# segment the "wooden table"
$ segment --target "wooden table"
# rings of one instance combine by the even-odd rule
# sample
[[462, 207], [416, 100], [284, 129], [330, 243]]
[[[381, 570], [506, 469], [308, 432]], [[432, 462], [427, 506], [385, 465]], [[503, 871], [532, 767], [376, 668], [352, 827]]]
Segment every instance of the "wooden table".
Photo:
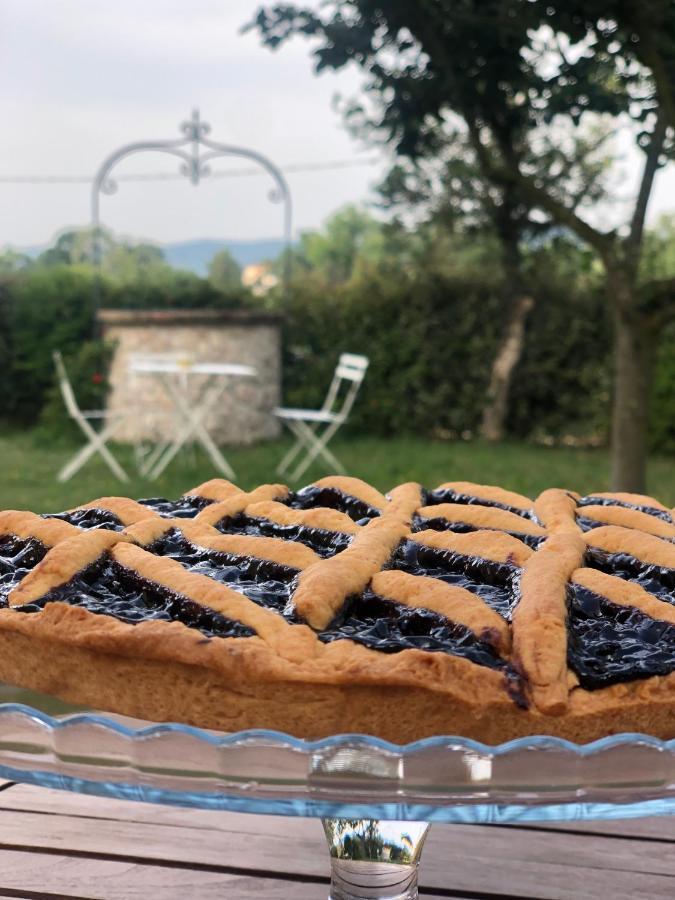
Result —
[[[0, 783], [0, 898], [151, 898], [155, 900], [200, 900], [204, 898], [275, 900], [326, 900], [328, 888], [328, 855], [319, 821], [192, 810], [97, 798], [9, 783]], [[421, 899], [510, 900], [529, 898], [632, 900], [675, 897], [675, 817], [562, 825], [536, 824], [526, 826], [433, 826], [422, 856]]]

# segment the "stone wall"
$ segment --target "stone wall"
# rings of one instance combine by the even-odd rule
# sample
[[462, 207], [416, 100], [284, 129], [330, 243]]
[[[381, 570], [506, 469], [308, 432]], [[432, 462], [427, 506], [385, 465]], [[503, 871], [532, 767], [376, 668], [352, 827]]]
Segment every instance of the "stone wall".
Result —
[[[250, 311], [186, 310], [162, 311], [101, 310], [98, 315], [104, 339], [116, 343], [110, 374], [111, 388], [107, 408], [111, 412], [131, 412], [116, 434], [116, 439], [131, 442], [154, 440], [167, 435], [176, 422], [176, 408], [157, 374], [131, 373], [129, 367], [133, 354], [170, 354], [197, 362], [237, 363], [253, 366], [258, 372], [255, 378], [229, 377], [227, 388], [213, 413], [206, 418], [207, 428], [218, 444], [246, 444], [277, 436], [281, 428], [271, 411], [280, 404], [281, 373], [280, 321], [278, 316]], [[190, 397], [195, 399], [208, 376], [189, 375], [186, 382]]]

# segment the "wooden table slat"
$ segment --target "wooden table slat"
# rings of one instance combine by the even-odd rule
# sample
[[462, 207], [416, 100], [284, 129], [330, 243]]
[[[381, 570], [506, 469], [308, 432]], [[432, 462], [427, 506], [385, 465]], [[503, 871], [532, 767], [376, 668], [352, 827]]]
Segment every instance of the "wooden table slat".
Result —
[[[0, 839], [0, 896], [17, 896], [15, 890], [108, 900], [151, 896], [208, 898], [218, 896], [232, 900], [290, 898], [326, 897], [330, 861], [318, 820], [192, 810], [92, 797], [19, 785], [0, 791], [0, 812], [4, 826]], [[426, 897], [532, 898], [538, 900], [576, 900], [583, 897], [610, 897], [614, 900], [632, 900], [636, 897], [663, 898], [675, 896], [675, 818], [522, 826], [433, 825], [422, 857], [421, 880]], [[286, 880], [293, 877], [309, 879], [308, 883]]]
[[[231, 814], [104, 798], [93, 798], [86, 795], [19, 784], [0, 792], [0, 809], [30, 810], [120, 820], [220, 829], [218, 816], [226, 816]], [[526, 830], [572, 832], [642, 838], [675, 842], [675, 816], [632, 818], [632, 819], [576, 821], [566, 823], [548, 822], [536, 822], [525, 825], [491, 826], [464, 826], [469, 827], [512, 828]], [[279, 834], [287, 834], [288, 817], [268, 816], [269, 823], [277, 823]], [[242, 819], [242, 827], [245, 820], [255, 821], [260, 817], [237, 814]], [[318, 820], [297, 818], [289, 821], [313, 822]], [[433, 830], [450, 826], [434, 825]]]
[[[157, 807], [155, 823], [101, 819], [93, 823], [85, 816], [3, 810], [3, 845], [48, 850], [77, 858], [82, 852], [98, 856], [88, 865], [99, 867], [124, 860], [127, 865], [160, 868], [177, 865], [199, 875], [232, 874], [232, 870], [248, 870], [258, 876], [262, 873], [328, 877], [328, 856], [318, 821], [222, 813], [206, 813], [215, 826], [163, 824], [163, 809]], [[509, 894], [525, 897], [571, 897], [611, 890], [615, 900], [634, 897], [647, 878], [654, 897], [675, 896], [675, 868], [671, 844], [659, 841], [626, 840], [605, 836], [589, 840], [588, 836], [483, 826], [433, 826], [424, 852], [421, 883], [431, 890], [485, 891], [486, 896], [503, 894], [507, 884]], [[108, 801], [89, 797], [91, 807], [105, 807]], [[170, 810], [180, 816], [190, 811]]]
[[97, 861], [95, 866], [88, 860], [63, 856], [5, 851], [0, 856], [0, 897], [7, 888], [65, 898], [104, 898], [108, 900], [146, 900], [154, 895], [165, 900], [224, 900], [249, 900], [254, 897], [258, 900], [315, 900], [328, 896], [328, 884], [292, 882], [269, 878], [261, 879], [253, 875], [233, 875], [225, 873], [209, 873], [141, 865], [114, 861]]
[[644, 818], [632, 818], [609, 820], [585, 820], [569, 822], [538, 822], [523, 826], [517, 824], [504, 826], [521, 830], [536, 830], [561, 833], [570, 832], [584, 834], [591, 836], [611, 836], [675, 842], [675, 816], [656, 816]]

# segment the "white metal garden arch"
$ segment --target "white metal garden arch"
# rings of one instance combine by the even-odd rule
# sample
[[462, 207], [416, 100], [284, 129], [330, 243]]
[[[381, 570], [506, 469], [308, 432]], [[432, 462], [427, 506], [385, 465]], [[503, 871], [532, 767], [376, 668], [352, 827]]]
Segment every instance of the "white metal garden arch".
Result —
[[282, 172], [269, 158], [258, 152], [248, 148], [217, 142], [208, 137], [211, 130], [210, 125], [200, 120], [199, 109], [194, 109], [190, 119], [180, 126], [183, 137], [171, 140], [143, 141], [127, 144], [114, 151], [103, 161], [93, 180], [91, 196], [91, 217], [94, 265], [99, 268], [101, 260], [101, 239], [100, 202], [101, 194], [114, 194], [117, 190], [117, 183], [111, 174], [116, 165], [131, 155], [141, 152], [154, 151], [170, 154], [182, 161], [180, 172], [196, 185], [211, 172], [209, 162], [220, 157], [239, 157], [248, 159], [257, 164], [271, 176], [275, 185], [268, 194], [270, 201], [283, 204], [283, 238], [285, 255], [284, 280], [288, 279], [288, 265], [292, 223], [292, 206], [289, 186]]

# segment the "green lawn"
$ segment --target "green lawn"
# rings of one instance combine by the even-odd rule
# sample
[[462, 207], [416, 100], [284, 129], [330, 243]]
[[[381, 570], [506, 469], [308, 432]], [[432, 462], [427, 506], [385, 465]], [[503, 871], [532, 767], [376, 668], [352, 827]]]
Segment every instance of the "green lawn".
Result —
[[[608, 459], [606, 451], [540, 447], [512, 442], [494, 446], [479, 442], [446, 442], [404, 437], [388, 439], [365, 437], [345, 437], [332, 445], [352, 474], [363, 478], [383, 490], [403, 481], [412, 480], [431, 486], [450, 480], [466, 480], [497, 484], [530, 495], [550, 486], [564, 486], [584, 493], [607, 489]], [[118, 482], [99, 458], [90, 461], [73, 480], [63, 485], [56, 482], [55, 474], [78, 446], [54, 442], [37, 432], [5, 432], [0, 437], [0, 508], [25, 508], [40, 512], [61, 510], [106, 495], [177, 497], [191, 487], [216, 475], [207, 459], [198, 452], [185, 452], [174, 461], [162, 478], [153, 483], [136, 476], [129, 485]], [[274, 470], [288, 443], [276, 441], [249, 448], [228, 448], [227, 455], [238, 475], [237, 483], [246, 489], [259, 483], [277, 480]], [[672, 459], [654, 456], [649, 467], [649, 491], [668, 505], [675, 505], [675, 465]], [[133, 467], [131, 448], [117, 447], [114, 453], [131, 474]], [[303, 480], [304, 484], [329, 473], [319, 465], [310, 468]]]

